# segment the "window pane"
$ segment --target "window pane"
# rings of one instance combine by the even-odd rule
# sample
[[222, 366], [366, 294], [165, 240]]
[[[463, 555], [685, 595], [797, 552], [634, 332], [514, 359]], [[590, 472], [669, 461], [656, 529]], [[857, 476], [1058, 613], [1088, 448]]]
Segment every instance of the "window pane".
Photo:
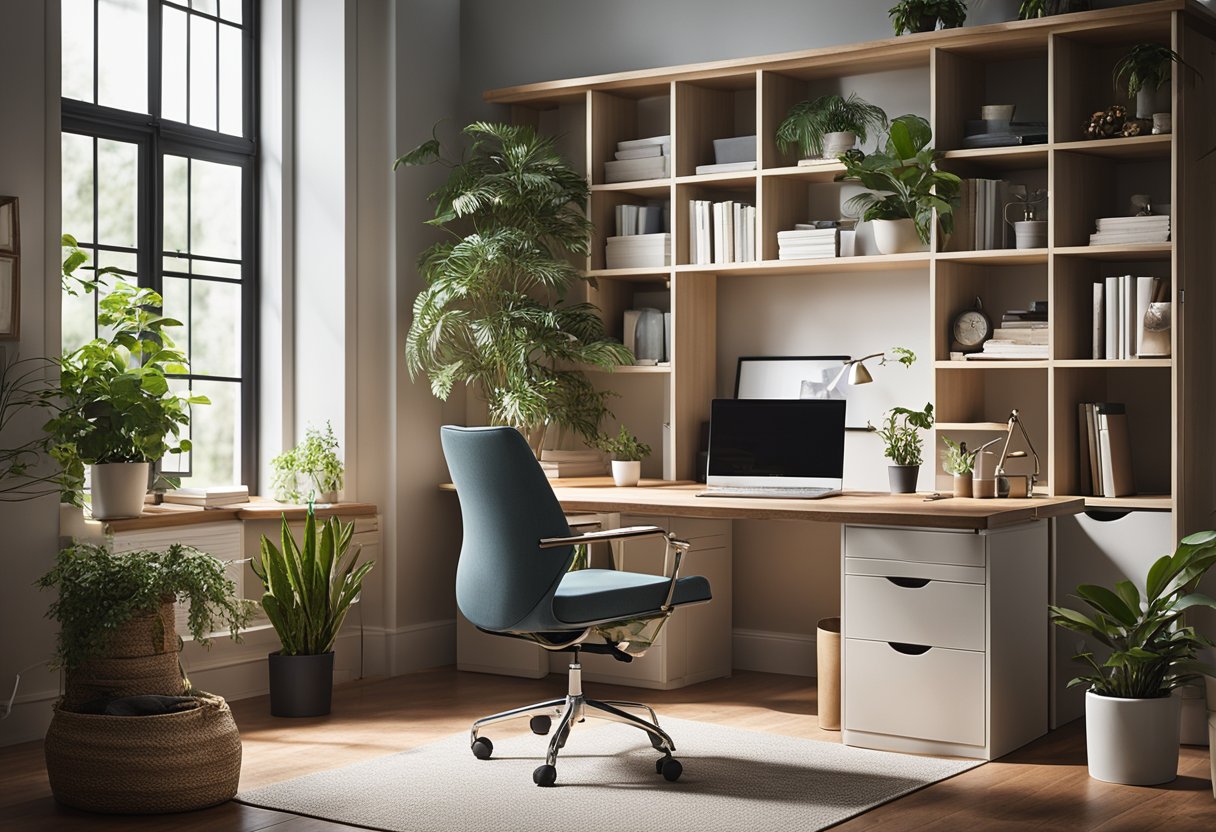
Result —
[[98, 104], [136, 112], [147, 112], [148, 64], [147, 0], [98, 0], [97, 38], [98, 48]]
[[191, 4], [191, 8], [199, 12], [212, 15], [217, 15], [217, 0], [192, 0]]
[[205, 129], [216, 130], [216, 97], [217, 23], [191, 14], [189, 23], [190, 35], [189, 80], [190, 89], [189, 112], [189, 123]]
[[94, 81], [94, 0], [62, 0], [62, 38], [61, 81], [63, 97], [93, 103]]
[[243, 0], [220, 0], [220, 16], [227, 20], [231, 21], [238, 24], [242, 22], [243, 4]]
[[241, 279], [241, 267], [239, 263], [220, 262], [200, 259], [193, 260], [192, 275], [197, 276], [228, 278], [237, 280]]
[[193, 445], [191, 487], [200, 487], [239, 484], [242, 480], [239, 472], [240, 424], [240, 408], [239, 397], [241, 388], [238, 383], [194, 380], [191, 385], [193, 392], [207, 396], [212, 404], [192, 407], [191, 428]]
[[241, 168], [234, 166], [193, 159], [191, 177], [191, 204], [190, 209], [191, 253], [233, 259], [241, 258], [241, 187], [242, 183]]
[[189, 218], [188, 207], [189, 163], [187, 159], [179, 156], [165, 155], [163, 161], [163, 249], [167, 252], [187, 252], [189, 248]]
[[181, 321], [184, 325], [179, 328], [173, 328], [169, 334], [179, 349], [190, 358], [190, 294], [189, 280], [185, 278], [163, 277], [162, 298], [164, 303], [163, 314], [168, 317]]
[[220, 85], [219, 89], [220, 119], [219, 128], [222, 132], [233, 135], [243, 135], [242, 88], [243, 67], [242, 54], [242, 35], [241, 30], [228, 26], [220, 26], [220, 50], [219, 57]]
[[116, 246], [133, 247], [137, 245], [138, 198], [138, 148], [135, 144], [104, 139], [97, 139], [97, 202], [98, 238], [95, 242]]
[[183, 123], [187, 121], [187, 13], [169, 6], [162, 6], [162, 76], [161, 109], [162, 117]]
[[192, 323], [191, 356], [191, 374], [231, 377], [240, 377], [241, 285], [195, 279], [192, 283], [191, 319]]
[[93, 138], [76, 134], [64, 133], [61, 140], [62, 164], [62, 233], [72, 234], [78, 241], [93, 241], [94, 234], [93, 209]]

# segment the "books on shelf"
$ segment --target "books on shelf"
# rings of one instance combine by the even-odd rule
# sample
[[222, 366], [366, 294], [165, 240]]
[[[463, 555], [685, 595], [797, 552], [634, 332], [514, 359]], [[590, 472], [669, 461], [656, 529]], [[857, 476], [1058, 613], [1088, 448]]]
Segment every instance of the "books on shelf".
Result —
[[1121, 497], [1135, 494], [1130, 445], [1130, 437], [1125, 404], [1116, 402], [1083, 402], [1078, 405], [1080, 482], [1086, 496]]
[[747, 262], [757, 260], [756, 243], [756, 209], [752, 205], [736, 201], [714, 202], [707, 200], [690, 200], [689, 205], [689, 259], [692, 264]]
[[1046, 143], [1048, 138], [1046, 122], [1018, 122], [1006, 123], [1004, 127], [990, 132], [991, 124], [984, 120], [968, 120], [965, 125], [964, 148], [979, 148], [1028, 145]]
[[984, 343], [981, 352], [968, 354], [966, 360], [1046, 360], [1049, 356], [1048, 301], [1033, 301], [1029, 308], [1020, 310], [1008, 310], [1003, 313], [1001, 322], [993, 331], [992, 337]]
[[1155, 343], [1152, 349], [1144, 349], [1147, 332], [1144, 322], [1151, 303], [1166, 300], [1169, 295], [1168, 281], [1159, 277], [1123, 275], [1104, 278], [1103, 282], [1094, 284], [1092, 318], [1093, 331], [1092, 344], [1092, 358], [1096, 360], [1126, 360], [1141, 357], [1167, 357], [1168, 351], [1161, 353]]
[[671, 233], [636, 234], [608, 237], [606, 241], [605, 264], [607, 269], [642, 268], [656, 268], [669, 266], [671, 259]]
[[553, 479], [558, 478], [602, 476], [607, 473], [607, 466], [602, 452], [593, 450], [542, 450], [541, 454], [540, 465], [547, 478]]
[[1096, 230], [1089, 238], [1089, 245], [1126, 245], [1152, 243], [1163, 243], [1169, 241], [1171, 232], [1170, 216], [1165, 213], [1145, 216], [1099, 218], [1096, 222]]
[[625, 236], [663, 233], [670, 230], [669, 202], [654, 201], [646, 205], [623, 204], [615, 206], [615, 236]]
[[250, 502], [249, 491], [247, 485], [200, 488], [182, 488], [166, 491], [163, 497], [164, 502], [203, 507], [218, 507], [246, 503]]
[[671, 138], [670, 134], [645, 138], [618, 142], [614, 160], [604, 162], [604, 181], [609, 184], [623, 182], [667, 178], [670, 174], [670, 160]]
[[1012, 202], [1014, 193], [1025, 192], [1025, 186], [1013, 184], [1005, 180], [979, 179], [964, 179], [960, 187], [958, 208], [954, 213], [954, 230], [947, 242], [946, 251], [976, 251], [1009, 248], [1009, 225], [1004, 220], [1006, 206]]
[[697, 175], [717, 173], [736, 172], [755, 170], [757, 165], [755, 160], [750, 161], [732, 162], [700, 165], [696, 166], [695, 171]]
[[840, 228], [834, 223], [820, 228], [817, 223], [796, 224], [793, 230], [778, 232], [778, 260], [792, 260], [834, 258], [840, 256]]

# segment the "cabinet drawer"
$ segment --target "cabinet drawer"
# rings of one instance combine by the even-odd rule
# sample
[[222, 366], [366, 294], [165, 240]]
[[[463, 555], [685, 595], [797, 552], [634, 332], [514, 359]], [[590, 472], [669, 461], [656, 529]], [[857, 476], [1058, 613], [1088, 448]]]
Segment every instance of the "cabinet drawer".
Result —
[[985, 650], [985, 587], [980, 584], [955, 583], [933, 580], [855, 575], [845, 575], [845, 635], [850, 638], [900, 642], [975, 651]]
[[884, 559], [969, 566], [985, 566], [984, 536], [971, 532], [958, 532], [846, 526], [844, 537], [844, 552], [847, 557]]
[[918, 655], [907, 655], [886, 642], [845, 639], [844, 684], [844, 728], [851, 730], [978, 746], [985, 745], [985, 656], [981, 653], [933, 647]]

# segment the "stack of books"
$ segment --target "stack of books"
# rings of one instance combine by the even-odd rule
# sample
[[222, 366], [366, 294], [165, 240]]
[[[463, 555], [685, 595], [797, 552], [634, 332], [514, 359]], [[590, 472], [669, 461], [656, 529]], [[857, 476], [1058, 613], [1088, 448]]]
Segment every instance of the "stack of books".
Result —
[[1119, 497], [1136, 494], [1131, 461], [1130, 440], [1125, 404], [1116, 402], [1079, 403], [1080, 483], [1088, 496]]
[[756, 209], [752, 205], [736, 201], [716, 202], [705, 200], [691, 200], [689, 218], [689, 242], [690, 262], [694, 264], [748, 262], [756, 260]]
[[1096, 222], [1096, 232], [1090, 235], [1089, 245], [1104, 245], [1111, 244], [1122, 245], [1166, 242], [1171, 238], [1170, 218], [1168, 214], [1141, 216], [1100, 218]]
[[834, 223], [800, 223], [795, 225], [794, 230], [778, 232], [779, 260], [792, 260], [834, 258], [839, 255], [840, 228]]
[[666, 178], [670, 175], [670, 161], [671, 135], [665, 135], [647, 138], [618, 142], [614, 161], [605, 162], [605, 183], [611, 183]]
[[1001, 325], [994, 329], [992, 338], [984, 343], [982, 352], [966, 355], [967, 360], [1045, 360], [1049, 356], [1048, 333], [1048, 301], [1034, 301], [1028, 310], [1008, 310], [1002, 316]]
[[983, 120], [968, 120], [965, 125], [964, 148], [977, 148], [1026, 145], [1046, 143], [1048, 138], [1046, 122], [1013, 122], [998, 130], [992, 132], [992, 125]]
[[208, 508], [212, 508], [246, 503], [250, 502], [249, 491], [246, 485], [200, 488], [182, 488], [166, 491], [163, 497], [164, 502]]
[[755, 135], [717, 139], [713, 141], [715, 163], [696, 166], [695, 173], [699, 175], [704, 174], [748, 171], [757, 169], [757, 144]]
[[671, 233], [651, 233], [609, 237], [606, 241], [605, 261], [607, 269], [646, 268], [658, 268], [668, 266], [671, 261]]
[[616, 236], [623, 236], [662, 233], [670, 230], [669, 203], [665, 201], [641, 205], [624, 204], [615, 206], [615, 218]]
[[1105, 278], [1104, 282], [1093, 284], [1093, 319], [1092, 358], [1097, 359], [1119, 360], [1169, 356], [1169, 337], [1147, 331], [1143, 323], [1151, 303], [1169, 299], [1169, 285], [1167, 280], [1156, 277], [1137, 277], [1123, 275]]
[[541, 467], [548, 479], [603, 476], [607, 473], [607, 466], [602, 452], [594, 450], [542, 450], [540, 462]]
[[954, 230], [947, 243], [947, 251], [974, 251], [1009, 248], [1009, 226], [1004, 221], [1005, 208], [1012, 200], [1011, 189], [1024, 187], [1002, 180], [980, 179], [965, 179], [961, 184], [958, 207], [954, 213]]

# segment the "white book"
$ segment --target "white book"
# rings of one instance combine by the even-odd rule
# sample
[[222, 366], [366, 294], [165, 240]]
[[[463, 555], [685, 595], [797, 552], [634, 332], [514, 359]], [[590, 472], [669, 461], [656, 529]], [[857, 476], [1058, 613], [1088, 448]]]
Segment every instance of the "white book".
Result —
[[1122, 295], [1121, 302], [1121, 336], [1124, 346], [1120, 357], [1126, 359], [1135, 358], [1135, 335], [1137, 328], [1134, 324], [1135, 312], [1135, 281], [1131, 275], [1125, 275], [1120, 278]]
[[707, 200], [700, 200], [699, 205], [699, 223], [700, 227], [699, 238], [700, 248], [699, 263], [704, 264], [712, 263], [712, 248], [713, 242], [711, 216], [711, 203]]
[[1104, 327], [1105, 335], [1105, 348], [1104, 352], [1107, 359], [1117, 359], [1119, 355], [1119, 304], [1120, 294], [1118, 277], [1106, 277], [1105, 282], [1105, 323]]
[[1143, 351], [1143, 344], [1145, 335], [1144, 320], [1150, 304], [1154, 287], [1154, 277], [1135, 277], [1135, 304], [1132, 325], [1134, 335], [1136, 354], [1137, 358]]
[[614, 151], [615, 160], [626, 160], [655, 157], [663, 155], [664, 146], [656, 144], [633, 148]]
[[724, 233], [724, 222], [722, 214], [722, 203], [713, 203], [712, 207], [713, 215], [712, 235], [713, 237], [713, 255], [712, 262], [717, 263], [725, 262]]
[[201, 488], [180, 488], [166, 491], [163, 497], [164, 501], [170, 503], [203, 507], [213, 507], [246, 503], [250, 501], [248, 487], [243, 485], [229, 486]]
[[716, 173], [737, 172], [755, 170], [757, 166], [757, 162], [754, 160], [751, 161], [697, 165], [694, 172], [698, 175]]
[[1092, 317], [1093, 327], [1092, 350], [1092, 358], [1097, 360], [1106, 358], [1106, 342], [1104, 301], [1105, 287], [1102, 282], [1093, 283], [1093, 296]]
[[688, 252], [689, 262], [693, 264], [699, 264], [698, 223], [698, 200], [690, 200], [688, 203], [688, 229], [689, 233], [688, 248]]
[[617, 150], [627, 150], [656, 145], [670, 147], [671, 137], [670, 134], [632, 140], [621, 141], [617, 143]]

